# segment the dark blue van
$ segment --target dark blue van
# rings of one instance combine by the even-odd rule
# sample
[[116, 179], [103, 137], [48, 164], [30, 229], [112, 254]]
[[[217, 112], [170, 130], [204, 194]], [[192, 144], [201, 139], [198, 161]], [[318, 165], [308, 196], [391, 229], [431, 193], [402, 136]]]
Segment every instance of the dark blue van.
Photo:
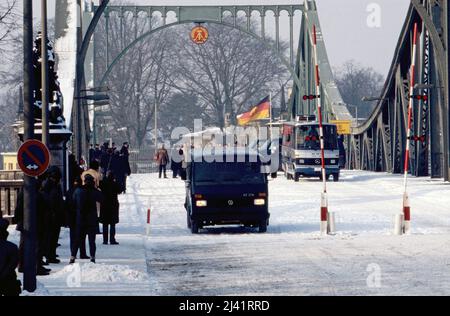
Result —
[[193, 234], [197, 234], [201, 228], [206, 226], [223, 225], [242, 225], [246, 227], [258, 227], [259, 232], [266, 232], [269, 224], [268, 197], [268, 184], [267, 175], [264, 171], [264, 167], [258, 154], [244, 151], [232, 154], [208, 155], [200, 154], [191, 156], [191, 161], [187, 163], [186, 182], [186, 198], [187, 224]]

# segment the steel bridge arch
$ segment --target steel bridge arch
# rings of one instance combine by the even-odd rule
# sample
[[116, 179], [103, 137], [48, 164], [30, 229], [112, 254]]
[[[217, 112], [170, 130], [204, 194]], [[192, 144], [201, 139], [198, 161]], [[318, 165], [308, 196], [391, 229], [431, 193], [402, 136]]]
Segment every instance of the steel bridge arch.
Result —
[[[109, 64], [107, 69], [100, 80], [98, 85], [103, 86], [106, 80], [111, 73], [114, 68], [121, 59], [135, 46], [139, 43], [155, 33], [159, 32], [171, 27], [178, 26], [186, 24], [195, 23], [199, 22], [196, 20], [185, 20], [163, 25], [149, 31], [141, 35], [135, 39], [116, 56], [113, 61]], [[244, 33], [256, 39], [262, 43], [276, 55], [281, 61], [286, 68], [287, 68], [291, 75], [298, 90], [301, 86], [300, 79], [296, 72], [296, 69], [290, 63], [283, 54], [280, 53], [275, 46], [270, 44], [263, 38], [252, 32], [232, 24], [210, 20], [205, 20], [204, 23], [209, 23], [213, 24], [226, 26]]]
[[[429, 95], [428, 101], [415, 102], [413, 116], [413, 135], [425, 137], [425, 141], [420, 142], [416, 141], [411, 143], [410, 170], [413, 175], [419, 176], [444, 177], [447, 181], [449, 177], [448, 161], [449, 157], [448, 130], [448, 71], [446, 61], [448, 54], [445, 29], [442, 27], [448, 19], [448, 8], [444, 3], [412, 0], [397, 45], [389, 73], [377, 105], [367, 120], [358, 126], [354, 126], [350, 142], [349, 164], [351, 168], [375, 171], [386, 171], [394, 173], [402, 173], [402, 163], [405, 159], [404, 152], [406, 132], [405, 119], [405, 109], [409, 96], [408, 77], [410, 64], [411, 32], [414, 23], [418, 23], [420, 27], [420, 48], [417, 61], [418, 65], [415, 70], [418, 77], [418, 81], [428, 88], [418, 88], [422, 94]], [[442, 29], [442, 37], [439, 33], [438, 27]]]

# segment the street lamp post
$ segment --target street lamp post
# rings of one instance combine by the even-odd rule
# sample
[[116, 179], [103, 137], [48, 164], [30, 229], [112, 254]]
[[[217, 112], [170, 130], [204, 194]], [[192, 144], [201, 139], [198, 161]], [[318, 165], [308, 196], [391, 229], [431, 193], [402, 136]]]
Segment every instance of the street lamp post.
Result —
[[[34, 177], [30, 177], [25, 175], [23, 188], [24, 202], [23, 208], [24, 212], [23, 217], [23, 232], [22, 230], [24, 245], [24, 273], [23, 277], [24, 289], [30, 292], [34, 292], [37, 286], [36, 275], [36, 266], [37, 268], [36, 256], [36, 181]], [[24, 127], [24, 141], [30, 140], [35, 138], [34, 131], [33, 98], [32, 83], [33, 85], [33, 66], [32, 62], [33, 46], [33, 15], [32, 0], [23, 0], [23, 62], [24, 71], [23, 78], [23, 85]]]
[[[96, 122], [96, 107], [105, 106], [105, 105], [109, 105], [109, 99], [110, 99], [109, 95], [105, 94], [94, 94], [92, 95], [80, 96], [76, 97], [77, 101], [82, 100], [93, 101], [92, 105], [94, 106], [93, 121], [93, 135], [94, 143], [97, 143]], [[88, 89], [80, 90], [80, 92], [85, 93], [89, 92], [104, 93], [105, 93], [111, 90], [107, 87], [96, 87]]]
[[49, 144], [49, 117], [48, 113], [49, 103], [49, 99], [48, 60], [47, 37], [48, 37], [47, 16], [47, 0], [41, 0], [41, 26], [42, 24], [41, 33], [41, 67], [42, 71], [41, 75], [42, 87], [42, 128], [41, 126], [42, 134], [42, 141], [47, 147]]
[[154, 108], [155, 116], [155, 156], [156, 156], [158, 149], [158, 123], [157, 112], [158, 108], [157, 104], [157, 100], [155, 98], [155, 110]]

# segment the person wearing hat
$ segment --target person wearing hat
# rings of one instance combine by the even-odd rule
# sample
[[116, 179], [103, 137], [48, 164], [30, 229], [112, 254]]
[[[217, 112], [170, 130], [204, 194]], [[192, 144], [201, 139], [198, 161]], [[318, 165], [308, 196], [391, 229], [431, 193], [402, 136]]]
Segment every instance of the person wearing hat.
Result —
[[6, 219], [0, 218], [0, 296], [18, 296], [21, 292], [21, 284], [19, 280], [17, 280], [17, 275], [15, 270], [18, 264], [19, 253], [18, 248], [16, 245], [6, 240], [9, 234], [7, 230], [9, 223]]

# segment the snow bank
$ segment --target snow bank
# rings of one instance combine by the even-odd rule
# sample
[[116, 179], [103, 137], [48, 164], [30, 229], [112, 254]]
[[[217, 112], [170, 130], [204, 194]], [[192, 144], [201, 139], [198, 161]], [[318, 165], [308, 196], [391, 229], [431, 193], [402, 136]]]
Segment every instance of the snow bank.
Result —
[[80, 283], [120, 283], [143, 282], [147, 281], [148, 277], [145, 273], [131, 269], [128, 265], [115, 265], [99, 264], [87, 263], [85, 264], [81, 264], [69, 265], [57, 272], [46, 277], [50, 279], [67, 279], [75, 273], [80, 273]]

